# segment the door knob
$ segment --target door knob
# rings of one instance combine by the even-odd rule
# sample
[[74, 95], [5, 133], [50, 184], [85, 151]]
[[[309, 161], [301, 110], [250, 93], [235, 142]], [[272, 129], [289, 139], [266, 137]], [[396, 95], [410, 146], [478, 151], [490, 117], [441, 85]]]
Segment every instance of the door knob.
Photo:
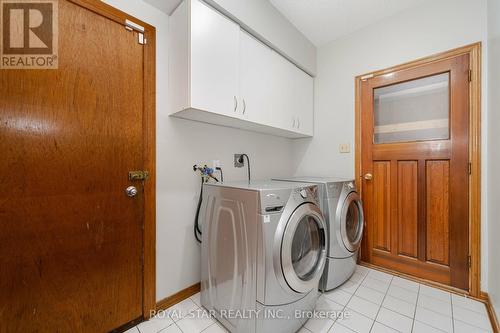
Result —
[[373, 175], [370, 173], [368, 173], [364, 175], [364, 179], [367, 180], [371, 180], [373, 179]]
[[134, 186], [130, 186], [125, 189], [126, 194], [128, 197], [132, 197], [136, 196], [138, 192], [136, 187]]

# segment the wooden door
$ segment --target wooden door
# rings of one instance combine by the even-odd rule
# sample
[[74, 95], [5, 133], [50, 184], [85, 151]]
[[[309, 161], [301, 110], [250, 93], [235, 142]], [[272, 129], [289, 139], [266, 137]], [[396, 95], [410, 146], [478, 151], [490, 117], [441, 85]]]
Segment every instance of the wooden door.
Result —
[[[125, 30], [124, 26], [68, 1], [59, 1], [59, 68], [54, 70], [1, 70], [0, 81], [0, 183], [2, 187], [0, 194], [0, 332], [107, 332], [143, 315], [143, 234], [144, 196], [142, 183], [128, 181], [129, 170], [143, 170], [145, 154], [143, 123], [144, 101], [144, 46], [139, 44], [137, 33]], [[136, 186], [139, 193], [134, 197], [128, 197], [123, 190], [130, 185]]]
[[469, 289], [468, 258], [468, 184], [469, 162], [468, 158], [469, 122], [469, 55], [462, 55], [370, 78], [361, 82], [361, 171], [366, 223], [366, 230], [362, 250], [362, 260], [404, 273], [442, 283], [465, 290]]

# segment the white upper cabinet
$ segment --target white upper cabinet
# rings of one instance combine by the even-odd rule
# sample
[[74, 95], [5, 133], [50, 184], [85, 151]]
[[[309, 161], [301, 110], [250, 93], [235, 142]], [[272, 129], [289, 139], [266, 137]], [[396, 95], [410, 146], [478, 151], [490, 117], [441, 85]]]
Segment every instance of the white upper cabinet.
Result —
[[308, 75], [282, 56], [245, 31], [236, 23], [200, 0], [185, 0], [174, 12], [170, 18], [169, 37], [169, 98], [171, 111], [173, 116], [220, 125], [245, 129], [293, 138], [313, 136], [313, 78]]
[[191, 107], [207, 111], [229, 115], [233, 113], [237, 103], [239, 79], [239, 47], [240, 29], [238, 25], [200, 1], [191, 1], [191, 8], [191, 97]]
[[314, 86], [313, 78], [277, 53], [273, 52], [274, 56], [272, 59], [272, 71], [274, 78], [273, 94], [275, 97], [273, 116], [279, 127], [291, 131], [302, 134], [305, 136], [313, 136], [313, 84]]
[[240, 36], [240, 91], [241, 101], [239, 110], [245, 119], [258, 123], [274, 125], [273, 118], [273, 114], [275, 107], [275, 100], [276, 96], [274, 91], [276, 78], [273, 74], [272, 60], [274, 55], [271, 49], [241, 29]]
[[297, 117], [297, 121], [295, 125], [298, 132], [309, 136], [313, 136], [313, 112], [312, 112], [314, 104], [314, 82], [313, 78], [301, 70], [295, 70], [293, 73], [293, 77], [292, 81], [294, 85], [291, 90], [294, 91], [293, 97], [294, 104], [292, 113]]

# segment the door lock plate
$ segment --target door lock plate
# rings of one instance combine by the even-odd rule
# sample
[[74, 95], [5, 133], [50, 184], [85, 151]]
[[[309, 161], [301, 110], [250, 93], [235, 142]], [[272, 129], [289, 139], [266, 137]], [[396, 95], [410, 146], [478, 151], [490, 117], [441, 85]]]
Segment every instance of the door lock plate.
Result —
[[129, 179], [130, 181], [141, 180], [145, 180], [147, 179], [149, 175], [148, 171], [129, 171], [129, 175], [128, 173]]

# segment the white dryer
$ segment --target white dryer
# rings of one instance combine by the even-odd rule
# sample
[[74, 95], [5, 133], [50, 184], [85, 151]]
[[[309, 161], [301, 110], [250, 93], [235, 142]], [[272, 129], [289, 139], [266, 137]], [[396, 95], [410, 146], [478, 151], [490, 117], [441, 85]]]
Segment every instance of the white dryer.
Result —
[[264, 181], [266, 182], [208, 184], [204, 186], [202, 211], [200, 217], [202, 222], [201, 295], [202, 305], [213, 313], [218, 320], [232, 333], [257, 333], [261, 332], [288, 333], [296, 332], [306, 321], [308, 317], [296, 314], [314, 310], [318, 295], [318, 285], [323, 272], [326, 259], [326, 225], [318, 203], [318, 189], [316, 185], [293, 182], [286, 182]]
[[320, 206], [323, 214], [327, 223], [328, 235], [328, 248], [327, 259], [323, 276], [320, 283], [320, 290], [327, 291], [335, 288], [344, 283], [354, 273], [356, 266], [358, 254], [363, 234], [364, 222], [363, 206], [352, 179], [315, 177], [297, 177], [281, 179], [287, 181], [305, 182], [318, 185]]

